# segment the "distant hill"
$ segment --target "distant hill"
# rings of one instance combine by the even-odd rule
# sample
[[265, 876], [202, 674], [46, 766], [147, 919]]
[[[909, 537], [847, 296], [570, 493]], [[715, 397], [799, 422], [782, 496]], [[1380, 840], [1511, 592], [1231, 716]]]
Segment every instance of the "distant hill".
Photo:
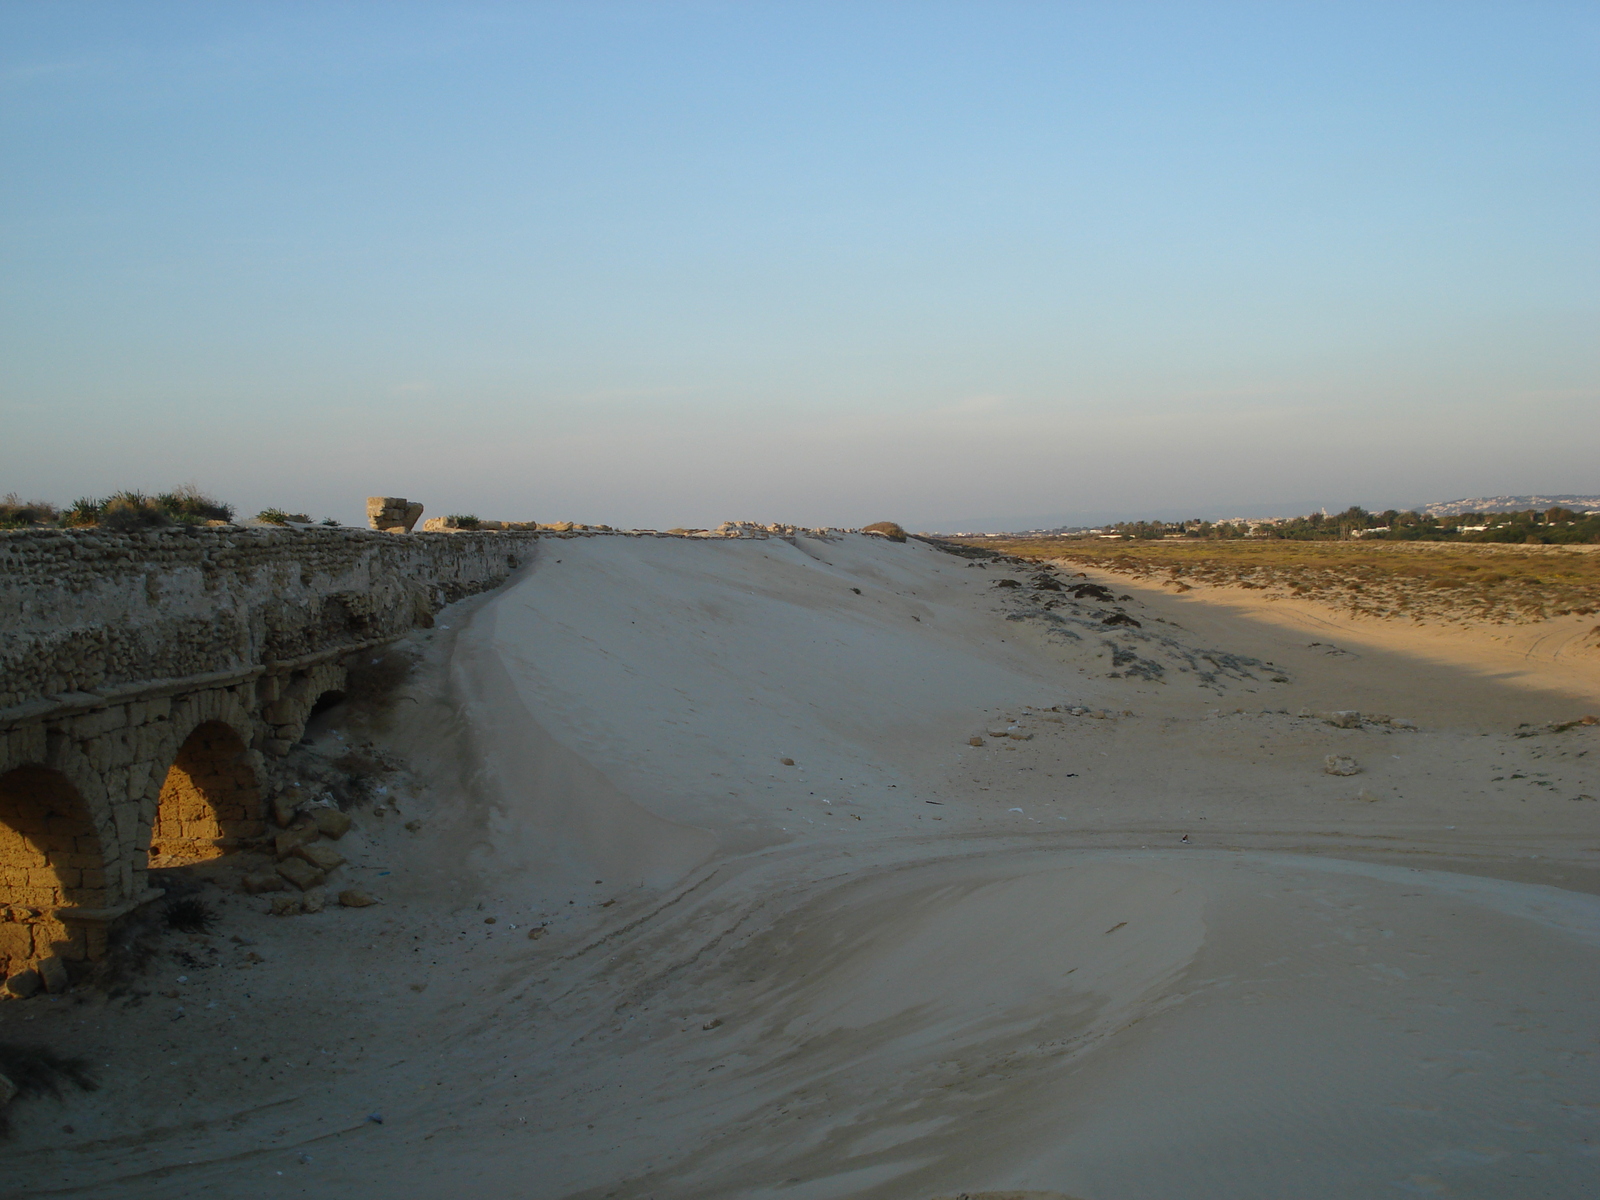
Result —
[[1600, 511], [1600, 495], [1533, 495], [1501, 496], [1454, 500], [1429, 504], [1419, 510], [1427, 516], [1441, 517], [1470, 512], [1481, 513], [1497, 513], [1532, 510], [1542, 511], [1554, 507], [1564, 507], [1578, 512]]

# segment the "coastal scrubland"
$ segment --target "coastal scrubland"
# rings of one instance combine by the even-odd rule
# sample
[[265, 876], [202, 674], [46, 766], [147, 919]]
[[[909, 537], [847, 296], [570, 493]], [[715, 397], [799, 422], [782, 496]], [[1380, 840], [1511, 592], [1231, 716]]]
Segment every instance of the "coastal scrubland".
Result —
[[1069, 562], [1186, 592], [1196, 587], [1229, 587], [1328, 603], [1357, 616], [1452, 622], [1523, 623], [1554, 617], [1600, 613], [1600, 546], [1481, 543], [1255, 540], [1192, 540], [1132, 541], [1053, 537], [950, 539], [960, 544], [1032, 560]]

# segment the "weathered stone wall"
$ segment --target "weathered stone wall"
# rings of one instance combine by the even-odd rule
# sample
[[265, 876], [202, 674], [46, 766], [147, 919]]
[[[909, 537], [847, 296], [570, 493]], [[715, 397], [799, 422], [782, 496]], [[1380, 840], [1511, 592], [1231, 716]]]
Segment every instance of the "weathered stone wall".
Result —
[[157, 895], [147, 883], [148, 868], [220, 854], [264, 834], [263, 798], [269, 760], [289, 752], [320, 696], [345, 689], [350, 657], [428, 623], [443, 604], [498, 585], [532, 555], [535, 533], [460, 533], [401, 536], [349, 529], [300, 530], [181, 528], [130, 534], [68, 530], [0, 531], [0, 976], [13, 994], [67, 985], [70, 965], [99, 958], [110, 922]]
[[293, 530], [177, 527], [130, 534], [64, 530], [0, 531], [0, 721], [16, 706], [59, 695], [162, 679], [177, 679], [290, 660], [327, 649], [401, 635], [445, 603], [502, 582], [531, 552], [534, 534], [462, 533], [400, 537], [355, 529]]

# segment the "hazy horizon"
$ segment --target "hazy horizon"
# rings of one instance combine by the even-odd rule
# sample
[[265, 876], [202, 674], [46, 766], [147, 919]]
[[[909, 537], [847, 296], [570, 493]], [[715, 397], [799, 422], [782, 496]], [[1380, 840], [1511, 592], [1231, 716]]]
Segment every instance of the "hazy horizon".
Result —
[[1300, 495], [1308, 508], [1537, 491], [1600, 493], [1600, 273], [1597, 253], [1600, 10], [1589, 4], [930, 4], [51, 4], [0, 8], [0, 488], [49, 499], [192, 482], [252, 512], [272, 504], [359, 523], [367, 493], [420, 498], [430, 513], [667, 527], [745, 518], [843, 526], [888, 517], [920, 529], [959, 528], [976, 513], [1016, 528], [1038, 514], [1259, 514]]

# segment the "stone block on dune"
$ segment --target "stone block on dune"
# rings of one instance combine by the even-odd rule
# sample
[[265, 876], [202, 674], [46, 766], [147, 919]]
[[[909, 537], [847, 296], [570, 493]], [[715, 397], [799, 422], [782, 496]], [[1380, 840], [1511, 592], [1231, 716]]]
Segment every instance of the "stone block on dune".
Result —
[[247, 874], [242, 878], [240, 886], [243, 891], [250, 894], [258, 894], [285, 890], [288, 885], [283, 878], [275, 872], [258, 872]]
[[325, 872], [335, 869], [345, 861], [341, 855], [330, 846], [323, 844], [311, 844], [298, 846], [294, 852], [294, 856]]
[[287, 859], [301, 846], [317, 841], [322, 834], [314, 821], [307, 819], [304, 822], [276, 835], [274, 839], [275, 857], [280, 860]]
[[325, 872], [300, 858], [290, 858], [278, 864], [277, 873], [300, 890], [305, 891], [322, 883], [326, 876]]
[[890, 521], [880, 521], [863, 527], [861, 532], [879, 535], [893, 542], [902, 543], [906, 542], [908, 537], [907, 533], [898, 523]]
[[11, 976], [5, 983], [5, 989], [11, 995], [20, 999], [26, 999], [36, 994], [43, 985], [38, 970], [28, 969]]
[[40, 960], [36, 965], [41, 981], [48, 992], [59, 995], [64, 993], [70, 988], [70, 982], [65, 961], [59, 957], [53, 955]]
[[335, 808], [320, 807], [310, 811], [310, 815], [322, 835], [335, 840], [342, 838], [351, 827], [352, 821], [347, 814]]

